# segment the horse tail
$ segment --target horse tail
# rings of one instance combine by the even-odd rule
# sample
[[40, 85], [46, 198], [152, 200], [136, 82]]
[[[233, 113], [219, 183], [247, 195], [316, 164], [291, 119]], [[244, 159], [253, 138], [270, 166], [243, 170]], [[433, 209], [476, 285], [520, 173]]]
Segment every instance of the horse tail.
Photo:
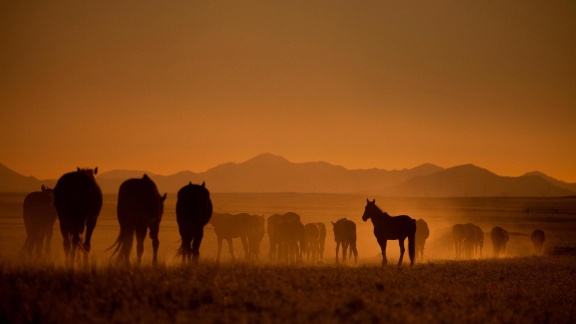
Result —
[[415, 255], [415, 237], [412, 235], [408, 237], [408, 245], [409, 255], [411, 262], [412, 263], [413, 263]]
[[184, 243], [182, 242], [180, 246], [177, 250], [175, 257], [179, 257], [183, 255], [184, 253]]
[[408, 236], [408, 243], [409, 257], [411, 262], [411, 266], [414, 262], [415, 252], [415, 245], [416, 221], [414, 220], [412, 220], [413, 224], [412, 229], [414, 230], [411, 230]]
[[110, 251], [108, 250], [114, 249], [111, 256], [115, 255], [121, 250], [125, 243], [126, 238], [130, 235], [133, 235], [133, 230], [128, 231], [124, 229], [124, 230], [121, 228], [119, 235], [117, 239], [113, 244], [113, 245], [106, 249], [105, 251]]
[[123, 244], [122, 243], [122, 233], [120, 233], [117, 239], [113, 244], [113, 245], [106, 249], [105, 251], [108, 251], [114, 248], [114, 251], [112, 252], [112, 256], [116, 255], [121, 248]]

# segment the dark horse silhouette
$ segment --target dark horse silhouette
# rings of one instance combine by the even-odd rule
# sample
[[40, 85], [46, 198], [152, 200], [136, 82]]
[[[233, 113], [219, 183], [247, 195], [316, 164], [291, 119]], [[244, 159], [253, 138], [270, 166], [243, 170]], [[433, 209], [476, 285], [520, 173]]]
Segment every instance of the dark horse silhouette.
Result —
[[506, 248], [506, 245], [509, 239], [509, 236], [508, 231], [500, 227], [494, 227], [491, 232], [491, 236], [493, 247], [494, 257], [498, 259], [500, 252], [504, 253]]
[[482, 258], [482, 253], [484, 241], [484, 233], [482, 229], [479, 226], [475, 225], [476, 237], [475, 251], [475, 255], [480, 258]]
[[260, 246], [265, 233], [265, 220], [264, 216], [258, 215], [253, 215], [255, 221], [253, 230], [248, 237], [249, 251], [249, 259], [253, 261], [259, 261], [260, 251]]
[[545, 240], [545, 232], [539, 229], [537, 229], [532, 232], [531, 236], [531, 240], [534, 246], [534, 253], [536, 254], [540, 254]]
[[413, 265], [415, 253], [415, 243], [416, 221], [410, 217], [406, 215], [395, 216], [393, 217], [382, 211], [375, 203], [375, 198], [371, 203], [368, 199], [362, 219], [365, 223], [369, 219], [371, 219], [374, 226], [374, 234], [381, 248], [383, 257], [382, 266], [387, 265], [386, 248], [387, 240], [398, 240], [400, 248], [400, 256], [398, 266], [400, 266], [402, 262], [405, 250], [404, 245], [404, 240], [408, 237], [408, 247], [411, 267]]
[[455, 224], [452, 228], [452, 238], [454, 243], [455, 253], [455, 258], [458, 259], [462, 257], [462, 254], [464, 250], [464, 244], [467, 234], [465, 227], [461, 224]]
[[[91, 237], [97, 221], [102, 205], [102, 193], [95, 179], [98, 169], [82, 169], [78, 168], [76, 172], [71, 172], [63, 175], [58, 181], [54, 189], [54, 203], [59, 219], [66, 259], [69, 264], [73, 264], [75, 259], [76, 251], [78, 249], [89, 253]], [[84, 243], [81, 242], [81, 237], [86, 227], [86, 235]], [[84, 260], [87, 261], [87, 253]]]
[[304, 226], [300, 220], [296, 219], [290, 219], [279, 222], [277, 227], [278, 233], [278, 262], [282, 262], [294, 264], [301, 263], [302, 261], [302, 255], [305, 251], [305, 233]]
[[318, 222], [320, 223], [315, 223], [318, 225], [319, 229], [319, 243], [317, 253], [317, 258], [319, 262], [323, 262], [323, 258], [325, 247], [326, 231], [326, 227], [324, 223]]
[[279, 253], [280, 232], [279, 227], [280, 222], [295, 220], [300, 221], [300, 216], [293, 212], [288, 212], [284, 214], [274, 214], [270, 216], [267, 220], [267, 229], [269, 240], [270, 247], [269, 248], [269, 258], [271, 262], [278, 261]]
[[306, 256], [306, 261], [314, 263], [318, 255], [319, 250], [320, 228], [317, 223], [308, 223], [304, 225], [304, 231], [305, 237], [304, 244]]
[[117, 215], [120, 226], [120, 233], [118, 238], [111, 248], [115, 247], [114, 255], [119, 251], [118, 262], [128, 264], [133, 242], [134, 235], [136, 235], [137, 243], [137, 265], [141, 264], [141, 260], [144, 248], [143, 243], [149, 227], [152, 241], [153, 251], [153, 264], [157, 264], [157, 253], [159, 245], [158, 233], [163, 211], [163, 206], [166, 194], [161, 197], [154, 182], [145, 174], [141, 179], [129, 179], [123, 182], [120, 187], [118, 196]]
[[51, 251], [51, 240], [53, 233], [53, 227], [57, 217], [57, 213], [53, 203], [53, 190], [42, 185], [41, 191], [32, 192], [25, 197], [23, 205], [23, 215], [27, 237], [22, 250], [25, 253], [30, 256], [35, 247], [37, 256], [41, 256], [44, 243], [45, 238], [46, 242], [45, 254], [49, 255]]
[[344, 218], [337, 221], [336, 223], [332, 222], [335, 240], [336, 242], [336, 263], [338, 266], [339, 262], [338, 257], [340, 244], [342, 247], [342, 264], [346, 264], [346, 255], [348, 247], [350, 248], [350, 253], [349, 257], [350, 259], [353, 252], [355, 259], [355, 264], [357, 264], [357, 260], [358, 254], [356, 247], [356, 241], [357, 237], [356, 232], [356, 224], [352, 221]]
[[304, 243], [304, 250], [306, 254], [306, 261], [314, 263], [317, 262], [322, 262], [323, 255], [326, 235], [325, 223], [309, 223], [304, 226], [304, 232], [305, 236]]
[[176, 209], [176, 213], [177, 221], [182, 242], [178, 252], [182, 257], [183, 262], [189, 261], [191, 256], [194, 263], [198, 263], [200, 245], [202, 241], [205, 225], [209, 222], [212, 216], [213, 206], [210, 198], [210, 194], [203, 181], [202, 186], [190, 183], [183, 187], [178, 191]]
[[225, 240], [228, 242], [229, 251], [232, 259], [235, 260], [233, 249], [233, 238], [240, 238], [244, 249], [246, 262], [251, 260], [250, 243], [251, 238], [255, 236], [260, 230], [261, 222], [258, 216], [245, 213], [234, 215], [226, 213], [222, 214], [215, 212], [209, 222], [214, 226], [214, 230], [217, 236], [218, 246], [217, 261], [219, 261], [221, 255], [222, 241]]
[[424, 256], [424, 249], [426, 241], [428, 238], [430, 234], [429, 228], [427, 223], [422, 219], [418, 219], [416, 222], [416, 229], [415, 240], [417, 259], [423, 260]]

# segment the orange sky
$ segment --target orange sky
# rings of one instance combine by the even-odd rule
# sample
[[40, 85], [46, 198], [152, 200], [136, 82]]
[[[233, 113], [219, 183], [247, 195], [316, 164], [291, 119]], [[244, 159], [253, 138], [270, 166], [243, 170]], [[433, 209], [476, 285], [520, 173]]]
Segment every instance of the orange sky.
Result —
[[576, 3], [572, 1], [404, 1], [228, 1], [112, 2], [4, 3], [0, 6], [0, 162], [20, 173], [41, 178], [55, 178], [77, 166], [99, 166], [101, 171], [120, 168], [146, 170], [163, 175], [185, 170], [200, 172], [224, 162], [241, 162], [263, 152], [275, 153], [295, 162], [323, 160], [352, 169], [376, 167], [386, 169], [413, 167], [428, 162], [444, 167], [472, 163], [502, 175], [517, 176], [534, 169], [568, 182], [576, 182]]

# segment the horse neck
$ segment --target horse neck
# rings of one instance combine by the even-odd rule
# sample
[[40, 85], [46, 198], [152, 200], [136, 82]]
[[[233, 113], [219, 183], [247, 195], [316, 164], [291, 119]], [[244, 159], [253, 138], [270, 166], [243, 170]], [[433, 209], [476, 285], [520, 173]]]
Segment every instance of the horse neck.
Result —
[[374, 213], [377, 214], [371, 217], [372, 222], [374, 225], [379, 224], [385, 223], [392, 218], [391, 217], [391, 216], [386, 213], [381, 211], [382, 210], [376, 210], [378, 211]]

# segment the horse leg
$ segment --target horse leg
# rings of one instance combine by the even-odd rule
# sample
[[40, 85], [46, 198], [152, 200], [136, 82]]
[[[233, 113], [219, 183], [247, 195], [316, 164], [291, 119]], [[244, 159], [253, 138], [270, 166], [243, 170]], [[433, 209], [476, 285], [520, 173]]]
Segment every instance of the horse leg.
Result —
[[385, 267], [387, 264], [386, 250], [387, 244], [387, 240], [385, 239], [377, 238], [377, 241], [381, 248], [382, 260], [382, 267]]
[[268, 256], [270, 261], [275, 261], [275, 252], [276, 244], [274, 239], [270, 238], [269, 239], [269, 254]]
[[308, 263], [310, 262], [314, 263], [316, 259], [316, 247], [315, 243], [311, 243], [311, 244], [305, 246], [305, 249], [307, 257], [307, 261]]
[[186, 263], [187, 259], [187, 253], [188, 255], [187, 247], [190, 243], [188, 242], [188, 238], [186, 238], [182, 237], [182, 240], [179, 252], [181, 255], [183, 264]]
[[142, 228], [136, 229], [136, 234], [137, 248], [136, 246], [137, 252], [137, 265], [139, 266], [141, 265], [141, 261], [144, 249], [144, 240], [146, 236], [147, 228], [146, 227]]
[[248, 243], [247, 238], [244, 236], [242, 236], [240, 237], [241, 241], [244, 251], [245, 257], [245, 261], [250, 261], [250, 255]]
[[339, 264], [338, 257], [340, 245], [340, 244], [339, 240], [336, 244], [336, 265], [338, 265]]
[[196, 234], [193, 241], [192, 250], [192, 259], [195, 264], [199, 263], [198, 262], [199, 256], [199, 250], [203, 236], [203, 228], [201, 228]]
[[228, 238], [227, 241], [228, 242], [229, 252], [233, 261], [235, 261], [235, 259], [233, 251], [233, 240], [232, 238]]
[[28, 256], [31, 256], [32, 246], [32, 241], [30, 236], [27, 236], [26, 240], [21, 250], [21, 253], [23, 253]]
[[222, 245], [223, 238], [219, 237], [217, 237], [218, 244], [217, 261], [218, 263], [220, 260]]
[[44, 245], [44, 240], [42, 236], [40, 235], [38, 235], [36, 245], [36, 252], [37, 258], [41, 258], [42, 256], [42, 252]]
[[96, 216], [89, 217], [87, 220], [86, 225], [86, 235], [85, 240], [83, 245], [84, 249], [87, 253], [90, 251], [91, 245], [91, 239], [93, 232], [94, 229], [96, 225], [98, 215], [94, 215]]
[[403, 238], [398, 240], [399, 242], [400, 252], [400, 256], [398, 264], [398, 266], [402, 266], [401, 265], [405, 251], [404, 241], [405, 239]]
[[45, 251], [46, 255], [50, 255], [51, 253], [51, 241], [53, 234], [53, 224], [52, 224], [48, 226], [46, 230], [46, 247]]
[[63, 239], [63, 246], [65, 254], [66, 261], [68, 262], [71, 248], [70, 236], [68, 232], [64, 227], [61, 220], [60, 225], [60, 229]]
[[76, 253], [77, 250], [82, 244], [81, 240], [80, 235], [79, 233], [74, 233], [72, 236], [72, 247], [70, 253], [70, 263], [73, 267], [75, 261]]
[[356, 246], [356, 242], [352, 242], [354, 243], [351, 243], [350, 251], [353, 252], [355, 260], [355, 265], [357, 265], [357, 262], [358, 254]]
[[[153, 253], [153, 259], [152, 261], [154, 266], [158, 265], [157, 257], [159, 246], [159, 228], [160, 220], [158, 219], [159, 220], [153, 222], [149, 227], [150, 229], [150, 233], [149, 235], [152, 241]], [[144, 228], [144, 235], [142, 239], [142, 241], [143, 241], [146, 235], [146, 228]]]
[[342, 263], [345, 264], [346, 264], [347, 251], [348, 249], [349, 243], [347, 242], [343, 242], [343, 250], [342, 248], [343, 252]]
[[120, 246], [121, 246], [118, 258], [118, 262], [128, 266], [133, 242], [134, 230], [131, 228], [127, 229], [125, 225], [123, 229], [121, 226], [120, 241]]
[[[410, 266], [412, 267], [414, 263], [415, 259], [415, 238], [413, 235], [409, 235], [411, 236], [408, 236], [408, 246], [410, 262]], [[422, 247], [423, 249], [423, 246]]]

